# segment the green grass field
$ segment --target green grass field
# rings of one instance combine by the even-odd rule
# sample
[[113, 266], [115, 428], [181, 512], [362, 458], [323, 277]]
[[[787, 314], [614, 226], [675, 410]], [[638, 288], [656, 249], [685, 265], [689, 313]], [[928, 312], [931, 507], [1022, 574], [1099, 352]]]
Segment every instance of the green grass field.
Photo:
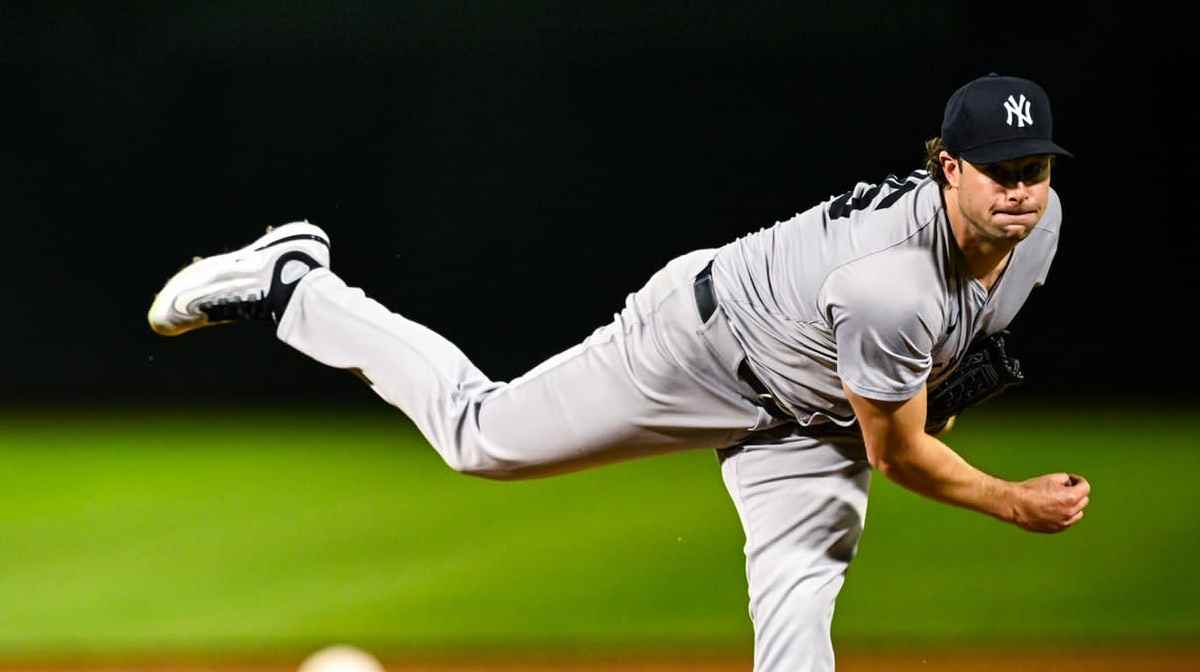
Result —
[[[301, 408], [292, 412], [224, 413], [7, 413], [0, 424], [0, 657], [288, 653], [339, 639], [390, 651], [596, 650], [617, 647], [653, 650], [687, 646], [743, 652], [750, 649], [740, 531], [711, 452], [664, 456], [541, 481], [498, 483], [462, 477], [447, 470], [401, 416]], [[978, 466], [1003, 477], [1021, 478], [1059, 469], [1082, 473], [1094, 483], [1093, 503], [1082, 525], [1061, 536], [1032, 535], [983, 517], [922, 500], [875, 475], [866, 532], [834, 619], [837, 642], [864, 645], [909, 643], [974, 644], [1195, 642], [1200, 636], [1200, 526], [1195, 518], [1198, 418], [1178, 413], [1018, 411], [1000, 403], [968, 414], [947, 441]]]

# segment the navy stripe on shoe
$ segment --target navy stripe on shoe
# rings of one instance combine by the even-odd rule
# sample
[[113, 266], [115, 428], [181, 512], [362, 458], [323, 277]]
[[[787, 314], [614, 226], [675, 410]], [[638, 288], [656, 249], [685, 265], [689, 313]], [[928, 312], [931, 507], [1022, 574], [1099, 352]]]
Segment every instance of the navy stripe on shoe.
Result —
[[299, 234], [291, 236], [285, 237], [258, 248], [254, 251], [261, 251], [280, 244], [297, 240], [312, 240], [320, 243], [328, 248], [330, 245], [328, 241], [318, 236], [310, 234]]

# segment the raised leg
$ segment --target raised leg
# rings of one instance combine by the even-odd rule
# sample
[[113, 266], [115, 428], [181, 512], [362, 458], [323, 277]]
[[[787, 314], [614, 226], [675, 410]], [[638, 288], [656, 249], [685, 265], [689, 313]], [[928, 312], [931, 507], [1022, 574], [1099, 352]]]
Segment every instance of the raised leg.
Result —
[[408, 415], [449, 466], [461, 472], [502, 479], [536, 476], [667, 451], [727, 446], [760, 421], [760, 412], [730, 370], [738, 358], [732, 339], [712, 337], [713, 324], [701, 325], [691, 281], [712, 256], [712, 251], [700, 251], [673, 260], [627, 301], [625, 308], [609, 323], [578, 344], [509, 383], [491, 381], [453, 344], [428, 328], [392, 312], [324, 268], [309, 273], [298, 286], [276, 332], [283, 341], [329, 366], [360, 371], [378, 394]]

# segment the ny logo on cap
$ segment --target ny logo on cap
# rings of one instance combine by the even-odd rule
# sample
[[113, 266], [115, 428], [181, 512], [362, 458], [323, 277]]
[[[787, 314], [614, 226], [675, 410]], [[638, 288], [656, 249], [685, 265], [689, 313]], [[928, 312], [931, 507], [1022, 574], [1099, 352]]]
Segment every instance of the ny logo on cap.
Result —
[[1018, 102], [1011, 94], [1003, 105], [1007, 113], [1007, 118], [1006, 122], [1008, 126], [1013, 126], [1013, 114], [1017, 115], [1018, 127], [1023, 129], [1026, 124], [1033, 126], [1033, 121], [1030, 110], [1031, 102], [1027, 100], [1023, 93]]

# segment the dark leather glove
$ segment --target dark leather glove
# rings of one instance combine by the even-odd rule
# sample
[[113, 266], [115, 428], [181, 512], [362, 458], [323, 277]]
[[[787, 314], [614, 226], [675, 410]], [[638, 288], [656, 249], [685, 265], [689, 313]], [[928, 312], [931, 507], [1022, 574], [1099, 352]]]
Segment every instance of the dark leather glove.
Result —
[[933, 435], [943, 431], [951, 420], [966, 409], [980, 404], [1023, 382], [1024, 378], [1019, 361], [1007, 351], [1007, 341], [1010, 335], [1006, 330], [977, 339], [970, 347], [958, 366], [945, 381], [929, 392], [927, 400], [927, 414], [926, 431]]

